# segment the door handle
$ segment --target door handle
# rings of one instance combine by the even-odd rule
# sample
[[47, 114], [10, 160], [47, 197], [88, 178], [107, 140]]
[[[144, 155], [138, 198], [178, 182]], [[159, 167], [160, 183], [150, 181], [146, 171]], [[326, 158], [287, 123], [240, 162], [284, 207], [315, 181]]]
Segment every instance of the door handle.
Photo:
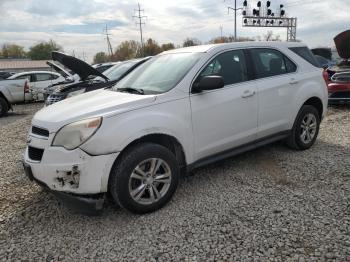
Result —
[[297, 83], [300, 81], [295, 80], [297, 79], [292, 78], [289, 83], [291, 85], [299, 84]]
[[247, 98], [255, 95], [255, 91], [246, 90], [246, 92], [245, 90], [241, 97], [243, 98]]

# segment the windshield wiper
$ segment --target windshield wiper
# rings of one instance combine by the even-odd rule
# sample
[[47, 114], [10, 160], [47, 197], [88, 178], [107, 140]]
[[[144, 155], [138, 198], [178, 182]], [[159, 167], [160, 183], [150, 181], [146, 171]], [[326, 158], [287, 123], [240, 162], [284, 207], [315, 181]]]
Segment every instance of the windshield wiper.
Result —
[[144, 95], [144, 91], [143, 89], [139, 89], [130, 87], [127, 87], [123, 88], [117, 88], [117, 91], [126, 92], [132, 93], [136, 93], [142, 95]]

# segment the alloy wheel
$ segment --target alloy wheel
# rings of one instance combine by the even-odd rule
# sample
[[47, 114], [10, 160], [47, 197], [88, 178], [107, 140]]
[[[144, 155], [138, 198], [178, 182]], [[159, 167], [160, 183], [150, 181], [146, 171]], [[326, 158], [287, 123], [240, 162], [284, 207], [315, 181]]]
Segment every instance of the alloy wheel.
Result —
[[170, 187], [172, 177], [172, 173], [170, 168], [168, 164], [163, 160], [159, 158], [151, 158], [143, 161], [136, 166], [133, 171], [129, 179], [129, 193], [133, 200], [140, 204], [146, 205], [150, 205], [160, 200], [168, 191]]
[[305, 144], [307, 144], [311, 142], [314, 138], [316, 134], [317, 128], [317, 121], [315, 115], [311, 113], [308, 113], [303, 119], [301, 123], [300, 135], [301, 141]]

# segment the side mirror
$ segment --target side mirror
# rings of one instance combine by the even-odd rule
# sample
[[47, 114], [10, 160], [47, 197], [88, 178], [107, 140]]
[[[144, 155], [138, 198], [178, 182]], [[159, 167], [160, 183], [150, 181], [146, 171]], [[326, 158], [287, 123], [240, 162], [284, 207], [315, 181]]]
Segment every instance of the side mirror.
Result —
[[201, 78], [199, 82], [195, 83], [192, 87], [192, 92], [195, 93], [199, 93], [206, 90], [212, 90], [219, 89], [223, 87], [224, 87], [224, 81], [222, 77], [221, 76], [213, 75], [211, 76], [205, 76]]

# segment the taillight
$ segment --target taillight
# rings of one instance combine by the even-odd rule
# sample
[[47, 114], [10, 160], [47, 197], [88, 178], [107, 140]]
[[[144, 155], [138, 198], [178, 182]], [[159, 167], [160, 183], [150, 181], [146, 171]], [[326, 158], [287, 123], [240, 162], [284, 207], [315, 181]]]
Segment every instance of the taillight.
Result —
[[323, 77], [327, 85], [329, 82], [329, 75], [327, 71], [328, 70], [323, 70]]
[[24, 93], [29, 93], [30, 90], [28, 81], [26, 79], [24, 86]]

